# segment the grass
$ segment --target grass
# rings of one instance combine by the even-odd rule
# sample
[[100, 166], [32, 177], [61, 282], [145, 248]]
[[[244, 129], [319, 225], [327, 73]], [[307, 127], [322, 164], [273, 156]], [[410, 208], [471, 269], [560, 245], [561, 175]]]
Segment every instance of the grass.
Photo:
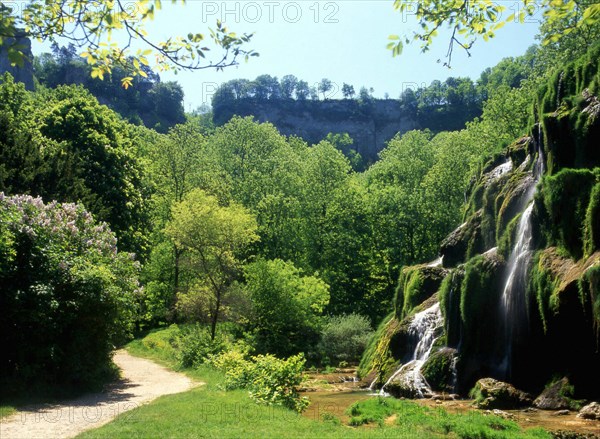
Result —
[[539, 429], [523, 431], [516, 423], [481, 413], [451, 414], [443, 410], [423, 407], [413, 402], [392, 399], [374, 398], [354, 404], [349, 410], [351, 418], [350, 425], [342, 425], [339, 419], [328, 413], [317, 413], [310, 418], [280, 407], [256, 405], [244, 390], [224, 391], [220, 389], [222, 375], [207, 367], [181, 370], [177, 365], [176, 354], [176, 344], [172, 341], [177, 329], [172, 327], [150, 333], [142, 339], [131, 342], [127, 347], [130, 353], [152, 359], [207, 384], [184, 393], [162, 397], [149, 404], [123, 414], [114, 421], [98, 429], [86, 432], [77, 437], [84, 439], [99, 438], [159, 437], [180, 438], [298, 437], [349, 438], [355, 437], [432, 438], [463, 438], [496, 439], [525, 438], [529, 439], [550, 438], [549, 434]]
[[15, 407], [11, 405], [0, 405], [0, 419], [10, 416], [15, 413], [17, 411]]

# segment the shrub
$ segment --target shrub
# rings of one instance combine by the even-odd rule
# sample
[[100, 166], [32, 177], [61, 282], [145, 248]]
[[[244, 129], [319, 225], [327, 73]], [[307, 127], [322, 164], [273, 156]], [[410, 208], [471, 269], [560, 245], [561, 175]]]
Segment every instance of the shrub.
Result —
[[110, 358], [115, 345], [125, 341], [131, 332], [136, 310], [135, 294], [139, 287], [137, 280], [138, 266], [131, 255], [117, 251], [115, 236], [104, 223], [97, 223], [83, 207], [73, 204], [43, 203], [41, 199], [22, 195], [7, 198], [0, 192], [0, 308], [3, 314], [0, 323], [0, 344], [3, 350], [0, 365], [0, 379], [3, 391], [17, 391], [22, 387], [42, 386], [64, 391], [96, 387], [115, 372]]
[[373, 333], [369, 320], [365, 317], [357, 314], [352, 314], [344, 316], [337, 316], [329, 318], [324, 327], [321, 333], [321, 345], [324, 356], [337, 362], [358, 362], [370, 339]]
[[180, 349], [177, 356], [182, 367], [196, 367], [206, 362], [209, 357], [216, 355], [224, 351], [228, 348], [228, 339], [223, 335], [218, 332], [212, 340], [210, 332], [206, 327], [197, 324], [182, 329], [179, 338], [178, 344]]
[[274, 405], [280, 405], [301, 413], [308, 405], [308, 399], [300, 396], [297, 387], [302, 383], [305, 360], [301, 353], [284, 360], [276, 358], [272, 355], [259, 355], [246, 359], [243, 353], [236, 351], [229, 351], [221, 354], [210, 361], [213, 366], [225, 373], [225, 382], [224, 386], [226, 390], [241, 389], [248, 389], [251, 398], [259, 404]]

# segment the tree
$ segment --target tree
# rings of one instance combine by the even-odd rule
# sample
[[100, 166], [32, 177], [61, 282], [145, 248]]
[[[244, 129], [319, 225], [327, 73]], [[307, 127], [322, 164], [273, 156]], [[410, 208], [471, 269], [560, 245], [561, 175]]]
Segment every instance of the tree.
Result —
[[306, 100], [310, 93], [309, 84], [305, 81], [301, 80], [297, 83], [296, 87], [295, 96], [296, 94], [296, 99], [302, 101]]
[[345, 99], [350, 99], [355, 95], [355, 91], [353, 86], [348, 84], [344, 83], [342, 87], [342, 93]]
[[72, 202], [79, 201], [100, 220], [107, 222], [118, 237], [120, 249], [135, 252], [142, 260], [146, 252], [148, 220], [147, 204], [148, 192], [143, 176], [144, 170], [134, 153], [137, 140], [130, 127], [108, 108], [99, 104], [97, 100], [81, 87], [67, 87], [63, 86], [38, 96], [38, 121], [40, 133], [55, 146], [47, 151], [50, 169], [41, 195], [46, 198]]
[[292, 98], [298, 84], [298, 79], [293, 75], [285, 75], [281, 80], [281, 94], [283, 98], [290, 99]]
[[115, 378], [111, 359], [114, 346], [129, 339], [135, 321], [137, 296], [141, 290], [137, 280], [139, 265], [130, 254], [116, 251], [116, 238], [105, 223], [98, 223], [81, 205], [52, 203], [43, 204], [42, 199], [23, 195], [6, 197], [0, 191], [0, 303], [2, 314], [0, 321], [0, 342], [3, 348], [0, 372], [3, 396], [12, 390], [29, 392], [36, 388], [80, 391], [101, 386], [108, 379]]
[[209, 295], [209, 317], [211, 325], [211, 340], [215, 337], [217, 323], [220, 318], [222, 304], [233, 282], [239, 276], [240, 264], [239, 255], [249, 245], [258, 240], [256, 220], [245, 208], [235, 203], [231, 203], [226, 207], [220, 206], [216, 198], [199, 189], [195, 189], [185, 196], [183, 201], [175, 204], [172, 209], [172, 219], [168, 224], [165, 231], [177, 246], [188, 251], [190, 264], [200, 278], [200, 285]]
[[420, 30], [412, 35], [401, 38], [397, 35], [391, 35], [388, 47], [395, 56], [401, 54], [404, 42], [418, 41], [423, 52], [429, 50], [435, 37], [442, 25], [448, 25], [452, 31], [444, 65], [450, 66], [455, 44], [470, 54], [470, 50], [477, 39], [481, 37], [486, 41], [495, 36], [495, 32], [500, 29], [507, 23], [513, 21], [524, 23], [526, 18], [538, 11], [540, 7], [544, 13], [545, 21], [551, 29], [558, 23], [570, 23], [561, 33], [557, 28], [544, 35], [544, 44], [556, 42], [576, 29], [594, 25], [600, 21], [600, 4], [596, 2], [573, 0], [542, 0], [541, 3], [534, 0], [522, 0], [517, 11], [511, 14], [505, 14], [507, 7], [500, 2], [491, 2], [487, 0], [427, 0], [416, 2], [409, 0], [394, 0], [394, 8], [404, 14], [409, 13], [419, 20]]
[[273, 260], [260, 259], [244, 267], [246, 284], [253, 306], [253, 318], [249, 324], [249, 328], [254, 334], [257, 340], [257, 350], [262, 353], [272, 353], [283, 357], [305, 351], [316, 344], [321, 324], [320, 316], [329, 301], [329, 286], [324, 282], [315, 276], [302, 276], [302, 272], [290, 262], [285, 262], [279, 259]]
[[323, 99], [326, 100], [327, 98], [327, 94], [333, 87], [332, 81], [326, 78], [324, 78], [319, 82], [318, 86], [318, 90], [322, 93], [323, 93]]
[[[65, 39], [79, 49], [85, 49], [82, 55], [92, 67], [91, 76], [101, 78], [109, 74], [115, 65], [128, 66], [132, 75], [122, 78], [123, 86], [128, 87], [135, 76], [146, 76], [143, 66], [148, 66], [152, 55], [156, 58], [155, 66], [160, 69], [185, 69], [196, 70], [210, 68], [220, 69], [237, 64], [239, 57], [257, 56], [255, 52], [244, 47], [253, 36], [245, 34], [239, 37], [218, 21], [215, 28], [210, 30], [210, 39], [222, 53], [219, 58], [209, 62], [205, 60], [210, 48], [206, 46], [205, 36], [200, 33], [191, 33], [186, 36], [172, 37], [164, 41], [154, 41], [146, 34], [145, 25], [161, 7], [160, 0], [139, 2], [134, 5], [126, 2], [105, 0], [90, 2], [86, 0], [71, 0], [57, 3], [49, 2], [26, 2], [15, 8], [4, 2], [0, 5], [0, 33], [3, 37], [1, 44], [6, 44], [10, 61], [14, 64], [22, 64], [25, 56], [19, 42], [19, 37], [55, 42], [60, 38]], [[113, 34], [125, 35], [125, 44], [119, 45], [114, 41]], [[141, 43], [143, 48], [132, 49]], [[131, 56], [133, 63], [125, 62]]]

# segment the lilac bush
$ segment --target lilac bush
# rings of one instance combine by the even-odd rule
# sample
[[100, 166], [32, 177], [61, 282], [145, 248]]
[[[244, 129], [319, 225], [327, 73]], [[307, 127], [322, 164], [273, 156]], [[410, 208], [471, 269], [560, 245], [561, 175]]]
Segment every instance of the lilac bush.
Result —
[[3, 355], [0, 361], [0, 380], [4, 391], [33, 384], [65, 389], [80, 389], [92, 387], [101, 383], [112, 374], [111, 353], [115, 345], [125, 340], [131, 332], [136, 313], [136, 296], [141, 293], [137, 278], [139, 266], [132, 254], [117, 251], [117, 239], [106, 224], [97, 222], [81, 205], [54, 202], [46, 204], [41, 199], [26, 195], [6, 196], [0, 192], [0, 342], [3, 347]]

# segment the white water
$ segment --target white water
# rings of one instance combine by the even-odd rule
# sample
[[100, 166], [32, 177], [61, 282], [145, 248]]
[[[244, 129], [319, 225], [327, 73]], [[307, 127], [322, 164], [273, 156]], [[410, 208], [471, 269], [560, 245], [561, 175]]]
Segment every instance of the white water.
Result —
[[441, 256], [427, 264], [427, 267], [441, 267], [442, 265], [443, 260], [443, 256]]
[[517, 240], [512, 250], [507, 263], [506, 278], [500, 304], [501, 315], [504, 331], [504, 357], [499, 367], [500, 371], [506, 378], [510, 378], [514, 344], [520, 336], [520, 331], [527, 326], [528, 319], [526, 294], [528, 270], [532, 254], [532, 230], [531, 215], [533, 211], [534, 203], [530, 201], [533, 199], [539, 179], [544, 171], [544, 159], [540, 149], [538, 157], [533, 169], [534, 183], [528, 188], [523, 197], [522, 203], [527, 206], [521, 215], [517, 229]]
[[400, 367], [387, 381], [380, 391], [380, 395], [387, 395], [385, 390], [389, 383], [400, 380], [406, 389], [412, 389], [414, 394], [422, 398], [426, 393], [430, 392], [430, 387], [420, 372], [423, 365], [429, 357], [433, 346], [439, 335], [440, 330], [443, 324], [443, 318], [441, 312], [439, 303], [435, 303], [433, 306], [415, 315], [409, 327], [409, 335], [418, 341], [413, 353], [410, 361]]

